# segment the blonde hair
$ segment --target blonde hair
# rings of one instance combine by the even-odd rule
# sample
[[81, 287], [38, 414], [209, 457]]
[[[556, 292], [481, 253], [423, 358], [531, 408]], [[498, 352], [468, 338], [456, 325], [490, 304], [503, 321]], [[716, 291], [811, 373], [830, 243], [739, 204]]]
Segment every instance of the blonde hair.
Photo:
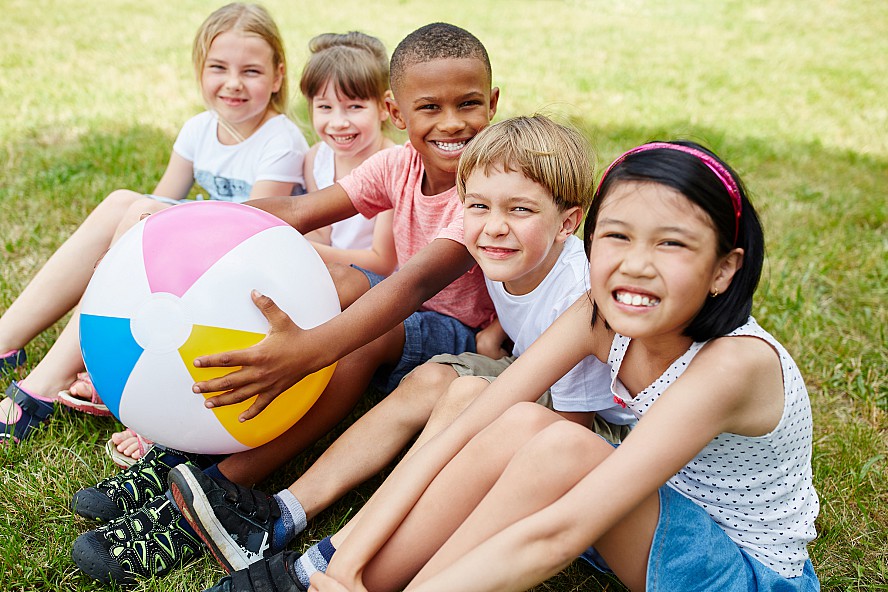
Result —
[[316, 36], [308, 43], [311, 54], [303, 70], [300, 82], [300, 90], [308, 101], [321, 94], [328, 83], [333, 83], [337, 90], [350, 99], [373, 100], [383, 103], [389, 87], [389, 65], [385, 47], [381, 41], [375, 37], [356, 31], [352, 31], [345, 34], [327, 33]]
[[460, 158], [456, 179], [457, 189], [461, 199], [465, 196], [467, 179], [473, 172], [480, 170], [486, 175], [496, 168], [508, 172], [518, 172], [545, 188], [551, 194], [556, 205], [563, 211], [573, 207], [587, 208], [593, 196], [593, 166], [590, 156], [590, 146], [577, 130], [557, 123], [542, 115], [514, 117], [489, 126], [473, 138]]
[[277, 113], [286, 113], [289, 97], [286, 70], [286, 57], [282, 39], [277, 25], [264, 7], [254, 4], [231, 3], [216, 10], [206, 19], [197, 32], [193, 45], [192, 59], [197, 81], [201, 81], [201, 76], [211, 44], [218, 35], [227, 32], [236, 32], [247, 35], [254, 35], [264, 40], [272, 48], [272, 61], [275, 72], [283, 65], [283, 78], [279, 90], [271, 95], [270, 105]]

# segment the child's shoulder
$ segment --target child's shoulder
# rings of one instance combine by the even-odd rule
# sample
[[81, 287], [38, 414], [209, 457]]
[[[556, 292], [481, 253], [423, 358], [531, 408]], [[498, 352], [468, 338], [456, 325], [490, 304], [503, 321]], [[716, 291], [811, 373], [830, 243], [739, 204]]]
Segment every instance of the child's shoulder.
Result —
[[268, 119], [251, 137], [257, 137], [257, 139], [267, 141], [286, 141], [291, 143], [303, 153], [309, 150], [309, 146], [302, 131], [297, 124], [290, 119], [286, 114], [278, 114]]

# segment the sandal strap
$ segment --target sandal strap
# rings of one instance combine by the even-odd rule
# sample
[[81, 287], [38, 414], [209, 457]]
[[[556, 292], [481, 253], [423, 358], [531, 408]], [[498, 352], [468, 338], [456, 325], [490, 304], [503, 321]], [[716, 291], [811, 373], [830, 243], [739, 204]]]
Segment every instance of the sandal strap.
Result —
[[27, 360], [27, 355], [25, 349], [11, 350], [0, 355], [0, 370], [11, 370], [25, 364]]
[[94, 404], [104, 404], [97, 391], [88, 372], [81, 372], [76, 375], [75, 385], [77, 382], [88, 388], [88, 392], [83, 394], [88, 395], [88, 400]]
[[37, 399], [19, 387], [18, 383], [13, 381], [6, 390], [6, 396], [12, 399], [12, 401], [19, 405], [23, 412], [27, 413], [34, 418], [41, 422], [49, 418], [54, 409], [53, 404]]

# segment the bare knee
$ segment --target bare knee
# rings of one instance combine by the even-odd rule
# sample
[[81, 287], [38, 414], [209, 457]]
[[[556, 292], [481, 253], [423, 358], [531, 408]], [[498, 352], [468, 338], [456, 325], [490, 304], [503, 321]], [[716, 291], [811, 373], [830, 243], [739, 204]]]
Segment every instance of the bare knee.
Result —
[[534, 402], [520, 402], [507, 409], [495, 422], [502, 425], [509, 429], [535, 435], [556, 421], [560, 419], [558, 415], [544, 407]]
[[427, 419], [436, 403], [448, 388], [458, 377], [457, 373], [451, 366], [432, 362], [426, 362], [406, 375], [396, 390], [391, 393], [388, 398], [398, 400], [401, 405], [413, 407], [422, 407]]
[[559, 420], [541, 430], [534, 438], [532, 442], [533, 450], [551, 459], [556, 459], [559, 464], [588, 472], [613, 452], [614, 448], [603, 439], [587, 428], [574, 422], [563, 420]]
[[327, 267], [339, 297], [341, 309], [345, 309], [370, 289], [369, 279], [363, 272], [348, 265], [339, 263], [329, 263]]
[[121, 215], [116, 228], [115, 235], [115, 239], [119, 237], [128, 230], [135, 225], [146, 216], [160, 211], [169, 207], [169, 205], [139, 194], [134, 194], [135, 198]]
[[446, 417], [451, 421], [473, 402], [490, 383], [485, 379], [472, 376], [462, 376], [452, 381], [447, 389], [439, 398], [433, 411], [433, 416], [439, 421]]
[[144, 196], [136, 192], [129, 190], [115, 190], [105, 197], [103, 201], [96, 207], [94, 211], [97, 215], [113, 217], [115, 219], [121, 219], [132, 205], [141, 199], [144, 199]]
[[117, 207], [126, 209], [138, 200], [146, 198], [145, 196], [137, 192], [125, 189], [119, 189], [112, 192], [106, 196], [102, 203], [107, 205], [110, 207]]

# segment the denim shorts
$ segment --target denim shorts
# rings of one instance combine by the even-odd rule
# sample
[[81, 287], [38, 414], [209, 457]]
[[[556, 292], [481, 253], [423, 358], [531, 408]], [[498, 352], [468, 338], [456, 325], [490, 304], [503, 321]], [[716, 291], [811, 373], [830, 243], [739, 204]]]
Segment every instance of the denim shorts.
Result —
[[[780, 575], [757, 560], [736, 544], [701, 507], [666, 485], [659, 488], [660, 514], [648, 560], [646, 591], [697, 591], [756, 592], [760, 591], [799, 592], [820, 591], [820, 583], [814, 572], [811, 561], [807, 560], [800, 576], [789, 578]], [[612, 573], [605, 561], [594, 548], [590, 548], [580, 557], [596, 568], [607, 573]]]
[[[474, 352], [476, 348], [475, 335], [477, 330], [471, 328], [454, 318], [443, 314], [431, 311], [418, 311], [413, 313], [404, 321], [405, 341], [401, 357], [395, 367], [384, 367], [377, 371], [372, 381], [372, 385], [383, 393], [387, 394], [394, 390], [406, 374], [435, 355], [444, 353], [459, 354], [465, 352]], [[367, 276], [371, 288], [383, 280], [383, 276], [353, 265], [357, 269]]]

